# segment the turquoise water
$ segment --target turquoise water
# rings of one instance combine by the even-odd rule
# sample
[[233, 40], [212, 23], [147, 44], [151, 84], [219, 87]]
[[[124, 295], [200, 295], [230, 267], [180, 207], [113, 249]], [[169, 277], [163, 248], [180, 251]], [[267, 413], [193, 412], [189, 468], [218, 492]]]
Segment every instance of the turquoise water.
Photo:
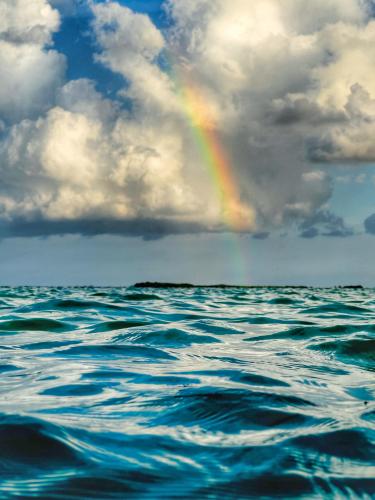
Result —
[[372, 498], [375, 491], [374, 448], [375, 290], [265, 288], [243, 289], [33, 288], [0, 288], [0, 339], [0, 498], [86, 499], [161, 498], [227, 499], [260, 498]]

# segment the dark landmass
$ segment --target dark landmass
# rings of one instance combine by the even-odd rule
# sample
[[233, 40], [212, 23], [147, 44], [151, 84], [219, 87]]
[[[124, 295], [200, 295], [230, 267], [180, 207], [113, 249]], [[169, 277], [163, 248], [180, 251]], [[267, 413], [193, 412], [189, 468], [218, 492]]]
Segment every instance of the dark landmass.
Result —
[[362, 289], [366, 288], [361, 285], [346, 285], [344, 286], [340, 286], [337, 288], [352, 289]]
[[137, 288], [194, 288], [197, 286], [189, 283], [172, 283], [152, 282], [140, 282], [133, 285], [133, 286]]
[[197, 285], [189, 283], [147, 282], [139, 282], [133, 285], [133, 287], [138, 288], [157, 288], [161, 289], [174, 288], [218, 288], [222, 289], [241, 288], [293, 288], [297, 289], [314, 288], [330, 288], [353, 289], [361, 289], [365, 288], [361, 285], [347, 285], [335, 287], [315, 287], [300, 285], [229, 285], [225, 284], [205, 285]]

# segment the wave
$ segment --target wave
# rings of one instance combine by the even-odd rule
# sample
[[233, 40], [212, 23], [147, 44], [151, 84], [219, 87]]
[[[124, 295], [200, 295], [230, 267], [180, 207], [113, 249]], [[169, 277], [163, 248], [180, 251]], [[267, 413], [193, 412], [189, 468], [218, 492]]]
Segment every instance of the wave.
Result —
[[64, 323], [64, 322], [51, 319], [43, 318], [28, 318], [26, 319], [13, 319], [0, 322], [0, 332], [6, 332], [37, 331], [47, 331], [58, 332], [67, 330], [70, 328], [68, 324]]
[[162, 350], [150, 347], [135, 345], [126, 345], [114, 344], [110, 345], [106, 344], [93, 344], [91, 345], [86, 345], [74, 347], [53, 353], [51, 353], [51, 356], [92, 358], [99, 357], [117, 357], [144, 358], [148, 360], [164, 359], [169, 360], [175, 359], [174, 356]]
[[35, 469], [47, 470], [64, 467], [76, 467], [82, 464], [77, 453], [69, 444], [63, 434], [58, 427], [39, 419], [10, 414], [10, 415], [1, 414], [0, 417], [0, 455], [1, 459], [0, 472], [0, 477], [4, 479], [18, 476], [23, 473], [24, 467], [29, 468], [31, 473]]
[[317, 350], [334, 356], [342, 362], [352, 364], [356, 364], [370, 370], [375, 371], [375, 338], [353, 338], [346, 340], [340, 340], [333, 342], [324, 342], [312, 345], [309, 348], [313, 350]]
[[122, 334], [114, 337], [113, 342], [120, 342], [125, 341], [148, 345], [156, 345], [170, 347], [182, 347], [194, 344], [203, 344], [218, 343], [222, 341], [212, 336], [197, 334], [175, 328], [173, 329], [168, 329], [153, 331], [135, 331], [131, 333]]

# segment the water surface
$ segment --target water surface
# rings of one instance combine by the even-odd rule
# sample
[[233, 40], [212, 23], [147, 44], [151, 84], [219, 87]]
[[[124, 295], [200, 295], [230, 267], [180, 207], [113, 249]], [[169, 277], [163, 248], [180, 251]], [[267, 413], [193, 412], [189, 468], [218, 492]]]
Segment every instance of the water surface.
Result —
[[375, 290], [266, 288], [234, 288], [230, 289], [42, 288], [0, 288], [0, 498], [86, 499], [163, 498], [229, 499], [256, 498], [371, 498], [375, 491], [374, 448]]

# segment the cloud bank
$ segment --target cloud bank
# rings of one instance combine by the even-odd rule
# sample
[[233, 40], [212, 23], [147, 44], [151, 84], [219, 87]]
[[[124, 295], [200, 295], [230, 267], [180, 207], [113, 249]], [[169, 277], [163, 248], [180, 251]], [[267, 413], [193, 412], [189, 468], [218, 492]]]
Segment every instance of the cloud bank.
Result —
[[299, 227], [303, 237], [351, 235], [351, 230], [327, 208], [333, 190], [329, 170], [331, 163], [375, 162], [375, 72], [369, 70], [375, 59], [375, 23], [370, 14], [370, 4], [359, 0], [232, 0], [169, 0], [164, 4], [170, 24], [161, 30], [147, 17], [111, 1], [104, 3], [87, 2], [92, 14], [91, 33], [96, 61], [123, 79], [123, 88], [111, 99], [99, 93], [92, 79], [66, 80], [66, 59], [51, 43], [62, 20], [53, 5], [72, 11], [73, 2], [38, 0], [0, 0], [0, 63], [2, 70], [0, 85], [0, 223], [3, 235], [42, 235], [66, 233], [98, 234], [107, 232], [155, 237], [171, 233], [225, 230], [223, 207], [207, 165], [194, 137], [181, 94], [181, 82], [175, 75], [187, 74], [198, 90], [212, 129], [230, 159], [244, 214], [249, 214], [246, 230], [260, 236], [292, 224]]
[[371, 214], [364, 222], [364, 224], [366, 233], [370, 234], [371, 235], [375, 235], [375, 214]]

